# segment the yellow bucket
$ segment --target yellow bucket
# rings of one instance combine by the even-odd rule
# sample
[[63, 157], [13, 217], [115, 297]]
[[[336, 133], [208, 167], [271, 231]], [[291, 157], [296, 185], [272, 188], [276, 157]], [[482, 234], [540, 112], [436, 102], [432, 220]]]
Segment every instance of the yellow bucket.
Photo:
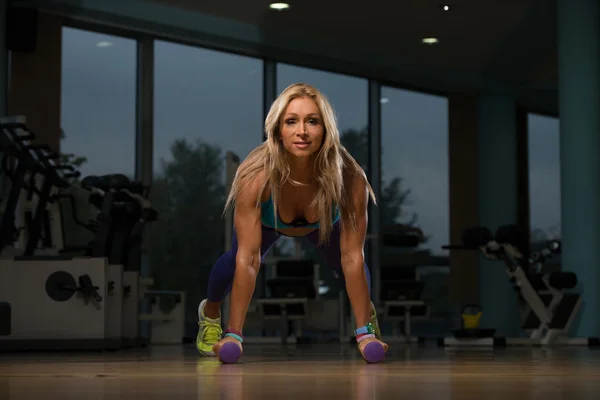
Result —
[[478, 328], [482, 314], [481, 308], [477, 305], [472, 304], [464, 307], [461, 314], [463, 325], [463, 329], [474, 329]]
[[464, 329], [473, 329], [478, 328], [480, 319], [482, 315], [482, 313], [480, 312], [476, 314], [462, 314], [463, 326]]

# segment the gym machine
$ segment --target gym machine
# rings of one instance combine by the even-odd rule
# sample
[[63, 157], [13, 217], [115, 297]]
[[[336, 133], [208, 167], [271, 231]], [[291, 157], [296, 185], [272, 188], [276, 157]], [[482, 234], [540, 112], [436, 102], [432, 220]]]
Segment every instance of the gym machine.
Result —
[[[60, 197], [59, 192], [71, 186], [71, 180], [79, 178], [80, 173], [69, 165], [60, 165], [53, 162], [60, 156], [52, 151], [47, 145], [33, 145], [38, 160], [41, 164], [40, 173], [32, 176], [28, 187], [27, 200], [32, 204], [33, 196], [37, 195], [37, 203], [31, 214], [27, 212], [26, 225], [26, 238], [23, 256], [31, 256], [35, 253], [39, 253], [41, 249], [48, 250], [50, 254], [57, 253], [64, 243], [54, 239], [63, 235], [62, 221], [58, 205]], [[41, 186], [38, 191], [37, 177], [41, 178]]]
[[[252, 301], [259, 313], [258, 320], [262, 323], [263, 331], [273, 328], [269, 321], [279, 321], [281, 338], [266, 336], [250, 338], [253, 342], [270, 343], [280, 341], [284, 344], [308, 342], [308, 338], [303, 335], [303, 331], [336, 332], [339, 343], [354, 343], [354, 318], [346, 291], [341, 289], [337, 299], [322, 299], [319, 294], [319, 265], [310, 260], [302, 259], [298, 253], [294, 258], [278, 259], [272, 256], [264, 260], [265, 266], [273, 264], [273, 274], [266, 276], [265, 284], [271, 295]], [[411, 336], [411, 322], [416, 319], [429, 319], [429, 307], [422, 298], [424, 282], [420, 280], [416, 267], [394, 266], [382, 269], [381, 278], [381, 300], [380, 323], [393, 322], [393, 336], [386, 338], [388, 342], [414, 343], [422, 339]], [[420, 230], [399, 225], [388, 228], [382, 237], [387, 246], [415, 248], [423, 239]], [[397, 332], [401, 324], [402, 336]], [[262, 268], [263, 273], [270, 268]]]
[[172, 290], [152, 290], [148, 288], [153, 284], [153, 279], [145, 281], [147, 289], [142, 292], [140, 298], [146, 298], [150, 300], [151, 308], [149, 313], [139, 314], [139, 321], [147, 321], [151, 323], [150, 328], [150, 343], [153, 345], [162, 345], [181, 344], [185, 333], [185, 292]]
[[35, 139], [35, 135], [27, 129], [24, 124], [3, 124], [0, 134], [0, 148], [4, 148], [4, 156], [2, 162], [2, 170], [11, 183], [9, 194], [4, 205], [5, 211], [2, 216], [0, 224], [0, 253], [5, 258], [11, 258], [16, 255], [30, 256], [43, 254], [57, 255], [64, 251], [64, 231], [60, 206], [60, 200], [66, 198], [73, 201], [72, 197], [60, 192], [70, 187], [80, 175], [71, 165], [56, 164], [55, 160], [59, 159], [59, 155], [55, 153], [45, 144], [32, 144], [31, 140]]
[[55, 225], [59, 221], [48, 221], [48, 205], [61, 199], [60, 190], [69, 186], [69, 180], [78, 176], [72, 167], [53, 163], [59, 157], [46, 146], [30, 143], [36, 136], [22, 123], [0, 123], [0, 146], [5, 156], [3, 166], [11, 181], [11, 188], [0, 222], [0, 250], [16, 243], [18, 235], [17, 208], [24, 199], [35, 205], [33, 215], [24, 226], [27, 236], [26, 244], [21, 254], [10, 258], [4, 257], [0, 263], [0, 350], [22, 350], [115, 349], [136, 344], [138, 339], [138, 320], [139, 284], [138, 267], [142, 225], [156, 219], [156, 213], [150, 206], [143, 188], [123, 176], [89, 177], [82, 181], [91, 193], [90, 202], [99, 208], [98, 225], [85, 225], [96, 232], [94, 243], [86, 250], [86, 256], [76, 257], [60, 254], [62, 248], [53, 255], [40, 254], [38, 245], [48, 240], [48, 224]]
[[[24, 350], [66, 348], [86, 348], [98, 346], [99, 341], [105, 347], [106, 333], [106, 307], [103, 302], [106, 297], [107, 265], [105, 258], [91, 259], [75, 259], [67, 256], [29, 255], [19, 255], [9, 259], [2, 259], [0, 266], [0, 301], [4, 302], [6, 311], [1, 322], [5, 335], [0, 336], [0, 350]], [[3, 250], [17, 241], [15, 214], [21, 200], [26, 182], [30, 183], [30, 195], [37, 194], [37, 212], [43, 209], [60, 170], [52, 161], [53, 157], [46, 157], [40, 151], [41, 147], [30, 142], [36, 137], [23, 123], [7, 123], [0, 125], [5, 172], [15, 165], [11, 188], [4, 210], [0, 238]], [[41, 213], [32, 216], [33, 229], [41, 222]], [[27, 248], [40, 237], [34, 233], [27, 242]], [[43, 180], [41, 191], [36, 190], [38, 176]]]
[[[414, 343], [420, 340], [412, 335], [412, 321], [416, 319], [427, 319], [430, 315], [430, 309], [422, 297], [425, 284], [419, 277], [416, 267], [386, 267], [381, 269], [381, 296], [383, 308], [381, 321], [392, 322], [392, 334], [388, 342]], [[401, 332], [398, 331], [400, 327]]]
[[[541, 265], [553, 255], [560, 253], [560, 241], [550, 241], [543, 250], [530, 254], [525, 233], [517, 225], [506, 225], [498, 228], [494, 237], [487, 227], [478, 227], [465, 230], [462, 236], [462, 245], [444, 246], [444, 248], [455, 250], [480, 250], [488, 260], [501, 261], [506, 265], [508, 276], [516, 291], [527, 307], [527, 315], [522, 325], [523, 332], [529, 333], [529, 337], [515, 338], [505, 338], [495, 337], [495, 329], [491, 328], [484, 329], [472, 324], [453, 331], [454, 337], [439, 339], [438, 344], [448, 346], [495, 346], [528, 345], [550, 346], [559, 345], [588, 345], [598, 339], [578, 338], [567, 337], [569, 330], [581, 307], [581, 296], [577, 293], [564, 292], [577, 286], [577, 276], [572, 272], [557, 271], [545, 274], [541, 269]], [[468, 315], [463, 315], [463, 321], [479, 320]]]
[[150, 292], [141, 286], [139, 271], [143, 227], [157, 219], [157, 212], [152, 208], [148, 199], [149, 189], [137, 182], [133, 182], [121, 174], [102, 176], [88, 176], [81, 181], [82, 187], [90, 191], [89, 202], [99, 210], [94, 226], [95, 235], [87, 250], [86, 255], [93, 258], [105, 257], [112, 271], [109, 282], [109, 302], [120, 309], [109, 316], [109, 324], [115, 333], [119, 332], [122, 347], [135, 347], [139, 344], [139, 320], [148, 320], [148, 316], [139, 314], [139, 301]]
[[[298, 343], [305, 340], [302, 333], [304, 325], [308, 319], [316, 319], [320, 304], [318, 296], [319, 276], [319, 265], [310, 260], [292, 259], [282, 259], [275, 262], [275, 276], [266, 280], [266, 285], [270, 295], [253, 301], [256, 305], [264, 328], [270, 320], [278, 320], [280, 324], [280, 342], [284, 345], [289, 341]], [[271, 337], [265, 336], [260, 339], [261, 342], [270, 341]]]
[[11, 186], [3, 205], [3, 212], [0, 221], [0, 258], [6, 249], [14, 245], [18, 240], [20, 233], [17, 227], [24, 222], [16, 220], [18, 216], [16, 212], [28, 175], [34, 175], [38, 167], [38, 161], [37, 156], [31, 145], [30, 141], [35, 139], [35, 135], [27, 129], [24, 125], [16, 123], [7, 123], [0, 125], [0, 149], [3, 154], [2, 165], [2, 169], [6, 175], [11, 181]]
[[[393, 265], [395, 266], [382, 266], [380, 272], [380, 303], [382, 307], [380, 324], [392, 322], [392, 335], [386, 338], [386, 342], [413, 343], [420, 341], [418, 337], [412, 336], [412, 320], [429, 319], [431, 310], [422, 296], [426, 284], [421, 280], [416, 266]], [[392, 224], [386, 226], [382, 234], [382, 244], [392, 248], [415, 249], [424, 239], [423, 232], [418, 228], [410, 227], [400, 224]]]

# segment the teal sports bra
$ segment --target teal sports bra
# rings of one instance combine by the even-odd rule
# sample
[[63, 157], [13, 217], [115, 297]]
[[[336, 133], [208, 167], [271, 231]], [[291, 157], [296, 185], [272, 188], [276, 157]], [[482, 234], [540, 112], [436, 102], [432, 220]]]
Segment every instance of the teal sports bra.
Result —
[[[263, 226], [275, 229], [273, 203], [271, 197], [266, 201], [261, 203], [261, 221]], [[304, 219], [297, 219], [289, 223], [283, 222], [277, 212], [277, 229], [288, 228], [308, 228], [319, 229], [319, 222], [313, 223], [309, 223]], [[332, 214], [332, 224], [334, 224], [340, 219], [340, 212], [338, 207], [333, 207]]]

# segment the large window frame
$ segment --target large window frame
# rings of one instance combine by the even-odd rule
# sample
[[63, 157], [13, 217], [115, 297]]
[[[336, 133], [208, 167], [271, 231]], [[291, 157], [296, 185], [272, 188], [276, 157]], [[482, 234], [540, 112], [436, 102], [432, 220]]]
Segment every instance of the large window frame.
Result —
[[[263, 107], [265, 116], [277, 95], [276, 74], [278, 62], [361, 78], [368, 80], [368, 98], [369, 164], [368, 177], [376, 195], [381, 196], [381, 90], [383, 86], [448, 97], [448, 93], [423, 89], [371, 76], [350, 73], [334, 67], [325, 67], [292, 59], [273, 59], [266, 57], [257, 50], [245, 49], [233, 45], [229, 48], [184, 36], [177, 36], [166, 33], [148, 32], [71, 17], [63, 19], [63, 26], [135, 39], [138, 43], [136, 118], [135, 157], [135, 178], [145, 183], [151, 183], [153, 175], [153, 123], [154, 41], [160, 40], [220, 51], [232, 54], [250, 56], [261, 59], [263, 63]], [[380, 291], [379, 284], [380, 251], [379, 239], [381, 235], [378, 207], [370, 207], [369, 239], [366, 246], [367, 261], [372, 268], [373, 297], [378, 300]], [[142, 276], [151, 276], [151, 271], [145, 269], [141, 271]], [[264, 140], [264, 134], [260, 140]]]

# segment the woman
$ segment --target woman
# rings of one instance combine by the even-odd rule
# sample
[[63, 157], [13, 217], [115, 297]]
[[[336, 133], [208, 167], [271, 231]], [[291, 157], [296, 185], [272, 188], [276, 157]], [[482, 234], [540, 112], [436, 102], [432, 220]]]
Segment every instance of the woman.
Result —
[[[242, 331], [246, 314], [255, 288], [255, 280], [263, 257], [281, 235], [306, 238], [324, 252], [328, 265], [342, 270], [358, 329], [356, 333], [359, 350], [368, 362], [381, 362], [389, 346], [381, 341], [375, 310], [370, 300], [370, 279], [363, 252], [367, 227], [367, 210], [369, 195], [375, 202], [375, 196], [361, 167], [342, 146], [332, 107], [320, 92], [309, 85], [299, 83], [287, 87], [274, 102], [265, 121], [266, 141], [250, 153], [238, 169], [226, 205], [226, 209], [235, 203], [233, 245], [216, 263], [209, 279], [208, 298], [199, 305], [199, 331], [196, 345], [202, 355], [217, 356], [224, 362], [235, 362], [242, 352]], [[220, 304], [231, 288], [231, 299], [229, 325], [224, 338], [220, 323]]]

